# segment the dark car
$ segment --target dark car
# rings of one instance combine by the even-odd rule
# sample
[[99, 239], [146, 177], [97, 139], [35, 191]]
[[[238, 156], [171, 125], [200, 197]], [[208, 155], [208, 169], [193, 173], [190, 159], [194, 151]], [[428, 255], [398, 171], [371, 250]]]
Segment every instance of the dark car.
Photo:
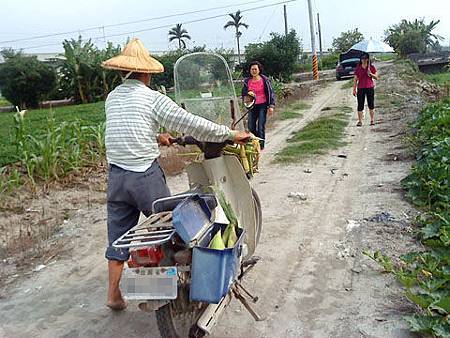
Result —
[[345, 53], [341, 53], [339, 56], [339, 61], [336, 67], [336, 79], [339, 80], [344, 77], [353, 76], [355, 69], [359, 62], [361, 56], [364, 52], [357, 50], [350, 49]]
[[360, 59], [358, 58], [351, 58], [338, 63], [336, 67], [336, 79], [339, 80], [345, 77], [353, 76], [356, 67], [360, 61]]

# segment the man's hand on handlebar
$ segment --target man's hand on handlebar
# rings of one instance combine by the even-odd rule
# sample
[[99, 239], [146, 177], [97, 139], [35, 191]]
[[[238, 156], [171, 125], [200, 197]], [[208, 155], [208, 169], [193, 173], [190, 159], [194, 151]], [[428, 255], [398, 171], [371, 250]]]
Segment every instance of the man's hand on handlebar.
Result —
[[169, 133], [161, 133], [163, 134], [159, 134], [157, 138], [158, 144], [162, 146], [171, 146], [176, 138], [172, 137]]
[[251, 135], [249, 132], [245, 131], [236, 131], [234, 135], [233, 141], [238, 144], [245, 144], [250, 140], [251, 136]]

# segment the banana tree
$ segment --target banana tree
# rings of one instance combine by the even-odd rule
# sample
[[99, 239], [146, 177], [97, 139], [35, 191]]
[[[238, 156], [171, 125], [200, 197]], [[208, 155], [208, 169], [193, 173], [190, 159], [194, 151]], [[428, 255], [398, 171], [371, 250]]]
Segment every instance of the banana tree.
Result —
[[241, 64], [240, 53], [240, 45], [239, 40], [243, 33], [239, 31], [239, 27], [245, 27], [246, 29], [250, 26], [248, 24], [241, 22], [242, 17], [239, 9], [235, 14], [229, 14], [229, 16], [233, 19], [229, 21], [224, 25], [224, 29], [226, 29], [229, 27], [233, 27], [235, 28], [235, 32], [237, 43], [238, 59], [238, 63]]
[[77, 92], [82, 103], [86, 103], [91, 102], [91, 88], [92, 78], [95, 72], [95, 62], [92, 57], [93, 54], [96, 48], [90, 40], [83, 42], [81, 36], [79, 36], [78, 40], [72, 39], [63, 41], [64, 55], [66, 59], [62, 70], [63, 74]]
[[120, 45], [115, 46], [109, 41], [106, 48], [107, 49], [99, 50], [96, 56], [96, 72], [99, 73], [96, 83], [96, 87], [98, 87], [99, 92], [102, 87], [102, 92], [101, 97], [105, 100], [110, 90], [120, 83], [120, 77], [118, 72], [105, 69], [106, 68], [101, 67], [101, 63], [106, 60], [121, 53], [121, 49]]

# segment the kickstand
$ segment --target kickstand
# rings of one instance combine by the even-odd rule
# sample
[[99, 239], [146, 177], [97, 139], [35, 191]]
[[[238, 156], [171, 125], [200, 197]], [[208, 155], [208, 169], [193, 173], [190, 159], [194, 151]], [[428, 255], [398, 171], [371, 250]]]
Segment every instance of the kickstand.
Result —
[[[246, 298], [241, 294], [239, 289], [236, 284], [236, 286], [234, 286], [232, 290], [234, 295], [244, 306], [256, 321], [263, 321], [266, 319], [262, 317], [251, 307]], [[249, 294], [241, 285], [240, 287], [250, 296], [251, 296], [253, 301], [255, 302], [255, 298], [257, 302], [257, 297], [254, 297]]]
[[238, 280], [242, 279], [247, 273], [253, 269], [256, 264], [260, 259], [260, 257], [256, 256], [254, 256], [249, 259], [241, 263], [241, 272], [239, 276], [238, 275]]
[[237, 281], [235, 285], [236, 285], [237, 289], [238, 288], [246, 294], [251, 299], [253, 303], [256, 303], [260, 297], [254, 296], [246, 289], [245, 289], [241, 283]]

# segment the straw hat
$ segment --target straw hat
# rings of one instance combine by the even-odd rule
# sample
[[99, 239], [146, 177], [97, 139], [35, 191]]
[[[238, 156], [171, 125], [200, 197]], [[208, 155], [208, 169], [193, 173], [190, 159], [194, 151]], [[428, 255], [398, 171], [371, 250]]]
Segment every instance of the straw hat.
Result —
[[102, 63], [103, 68], [130, 72], [149, 73], [159, 73], [164, 72], [164, 68], [162, 64], [151, 56], [141, 41], [137, 38], [133, 38], [125, 47], [120, 55], [107, 60]]

